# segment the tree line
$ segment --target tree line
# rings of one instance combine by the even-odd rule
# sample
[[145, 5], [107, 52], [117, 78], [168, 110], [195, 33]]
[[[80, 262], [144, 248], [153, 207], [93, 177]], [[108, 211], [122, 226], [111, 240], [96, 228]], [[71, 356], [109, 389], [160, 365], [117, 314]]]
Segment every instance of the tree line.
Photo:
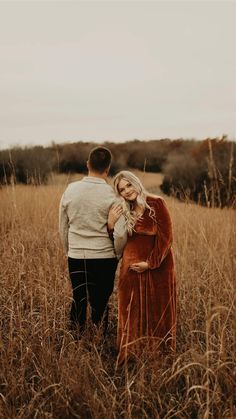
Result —
[[[135, 140], [123, 143], [103, 143], [112, 151], [113, 159], [111, 170], [112, 175], [123, 169], [133, 168], [149, 172], [163, 172], [164, 178], [161, 187], [164, 193], [175, 196], [182, 200], [188, 199], [210, 207], [235, 206], [236, 184], [235, 143], [227, 138], [227, 135], [221, 138], [207, 139], [203, 141], [177, 139], [176, 141], [168, 139], [145, 141]], [[40, 146], [28, 147], [16, 147], [0, 151], [0, 185], [8, 184], [12, 182], [37, 185], [47, 183], [50, 173], [87, 173], [86, 163], [90, 150], [98, 144], [87, 142], [76, 142], [61, 144], [52, 143], [49, 147]]]

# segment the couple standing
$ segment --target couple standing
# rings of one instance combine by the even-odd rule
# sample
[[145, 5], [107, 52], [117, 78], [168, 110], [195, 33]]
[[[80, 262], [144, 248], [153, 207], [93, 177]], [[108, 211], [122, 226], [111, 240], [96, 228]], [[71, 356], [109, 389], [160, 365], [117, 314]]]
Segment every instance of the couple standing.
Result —
[[73, 292], [73, 300], [70, 315], [71, 327], [76, 329], [78, 325], [81, 332], [85, 329], [87, 304], [90, 303], [92, 320], [95, 325], [102, 325], [105, 334], [108, 324], [108, 301], [113, 291], [115, 274], [118, 260], [122, 256], [118, 282], [118, 345], [119, 353], [118, 360], [120, 364], [126, 359], [139, 356], [148, 346], [160, 350], [175, 349], [176, 335], [176, 296], [174, 263], [171, 249], [172, 239], [172, 227], [169, 214], [163, 199], [147, 193], [138, 178], [129, 171], [122, 171], [114, 177], [114, 189], [106, 182], [112, 159], [111, 153], [107, 148], [97, 147], [91, 151], [87, 162], [88, 176], [79, 181], [71, 183], [63, 194], [60, 204], [60, 232], [65, 250], [68, 256], [69, 271]]

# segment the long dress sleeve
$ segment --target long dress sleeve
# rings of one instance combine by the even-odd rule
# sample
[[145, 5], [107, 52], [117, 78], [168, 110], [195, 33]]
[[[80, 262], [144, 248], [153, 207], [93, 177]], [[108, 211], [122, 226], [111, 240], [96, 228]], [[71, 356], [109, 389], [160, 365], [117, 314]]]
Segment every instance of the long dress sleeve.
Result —
[[64, 193], [63, 195], [60, 202], [59, 209], [59, 231], [63, 246], [64, 249], [67, 255], [69, 249], [68, 242], [69, 221], [67, 214], [66, 207], [66, 206], [64, 202]]
[[125, 219], [123, 215], [121, 215], [121, 216], [116, 223], [114, 227], [114, 231], [113, 235], [114, 239], [114, 246], [116, 255], [119, 260], [122, 256], [123, 251], [126, 244], [128, 235], [127, 232], [125, 224]]
[[168, 209], [165, 202], [162, 198], [157, 198], [151, 205], [155, 210], [155, 214], [157, 226], [157, 233], [155, 239], [155, 243], [150, 255], [147, 261], [150, 269], [155, 269], [159, 267], [169, 252], [172, 244], [173, 239], [172, 230], [172, 224]]

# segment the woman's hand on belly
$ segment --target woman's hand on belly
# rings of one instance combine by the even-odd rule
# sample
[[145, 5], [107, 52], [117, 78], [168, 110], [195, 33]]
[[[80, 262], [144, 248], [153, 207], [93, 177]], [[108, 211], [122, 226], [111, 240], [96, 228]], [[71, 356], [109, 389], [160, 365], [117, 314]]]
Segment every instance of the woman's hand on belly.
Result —
[[147, 270], [148, 268], [148, 263], [144, 261], [140, 262], [134, 263], [130, 265], [130, 269], [136, 272], [141, 273]]

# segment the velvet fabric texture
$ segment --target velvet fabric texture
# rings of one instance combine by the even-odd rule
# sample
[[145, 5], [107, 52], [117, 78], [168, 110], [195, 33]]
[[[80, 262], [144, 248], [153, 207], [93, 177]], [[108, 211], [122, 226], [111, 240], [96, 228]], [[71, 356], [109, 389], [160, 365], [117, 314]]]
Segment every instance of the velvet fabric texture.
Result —
[[[120, 270], [118, 284], [118, 347], [119, 351], [118, 364], [123, 363], [125, 359], [142, 356], [144, 350], [153, 349], [158, 351], [175, 350], [176, 342], [176, 281], [173, 256], [171, 248], [172, 242], [172, 225], [169, 213], [165, 202], [161, 197], [147, 197], [147, 203], [155, 210], [152, 217], [149, 213], [149, 209], [146, 209], [141, 219], [137, 221], [133, 235], [128, 237], [127, 243], [124, 249]], [[142, 273], [138, 273], [130, 269], [130, 265], [142, 261], [148, 261], [149, 269]]]

